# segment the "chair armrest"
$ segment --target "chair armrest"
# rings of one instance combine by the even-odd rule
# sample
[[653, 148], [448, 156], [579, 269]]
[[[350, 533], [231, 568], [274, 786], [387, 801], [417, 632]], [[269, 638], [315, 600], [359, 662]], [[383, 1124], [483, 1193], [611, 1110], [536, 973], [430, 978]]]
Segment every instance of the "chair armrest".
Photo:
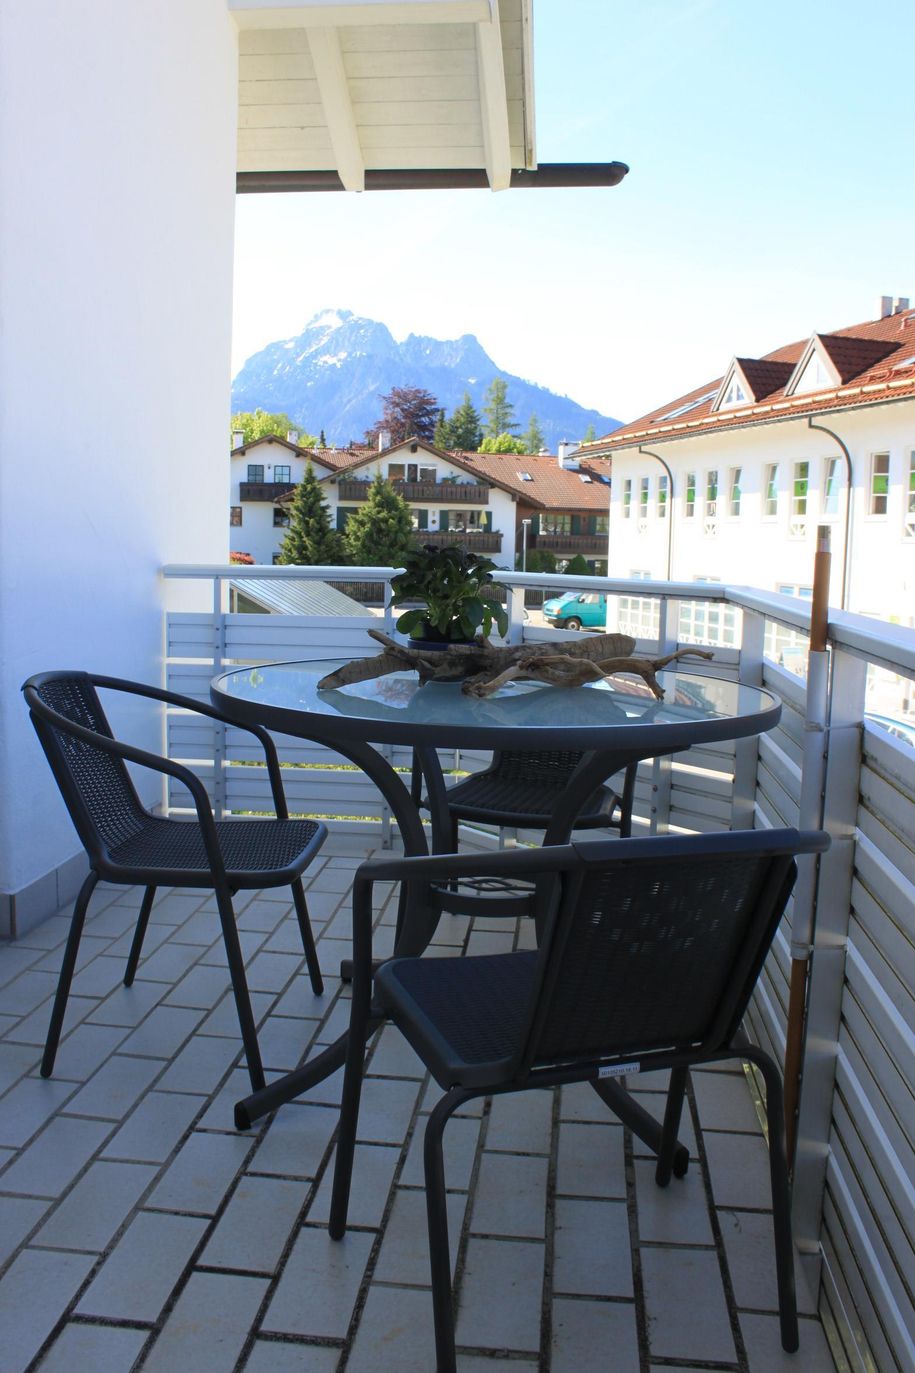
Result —
[[262, 725], [237, 723], [213, 706], [182, 695], [159, 688], [118, 678], [89, 674], [92, 685], [156, 700], [200, 714], [254, 735], [263, 746], [276, 814], [279, 819], [288, 819], [289, 815], [275, 743], [271, 735]]

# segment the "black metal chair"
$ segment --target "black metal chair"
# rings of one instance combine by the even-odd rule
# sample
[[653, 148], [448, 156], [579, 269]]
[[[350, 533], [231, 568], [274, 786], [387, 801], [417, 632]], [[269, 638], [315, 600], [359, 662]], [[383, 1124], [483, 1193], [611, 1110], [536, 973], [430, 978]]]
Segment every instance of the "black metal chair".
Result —
[[[459, 822], [464, 821], [478, 822], [500, 827], [546, 829], [564, 790], [583, 755], [581, 751], [547, 751], [502, 750], [494, 752], [488, 767], [448, 789], [446, 795], [451, 830], [448, 841], [453, 852], [457, 850]], [[613, 828], [624, 838], [630, 835], [635, 782], [638, 764], [633, 762], [625, 769], [622, 793], [601, 785], [592, 794], [574, 822], [574, 829]], [[413, 774], [413, 795], [418, 802], [420, 764], [414, 755]]]
[[[658, 1132], [656, 1181], [666, 1186], [674, 1168], [677, 1135], [689, 1066], [737, 1058], [757, 1064], [765, 1080], [781, 1336], [785, 1350], [797, 1349], [798, 1338], [781, 1079], [776, 1063], [741, 1034], [741, 1020], [793, 886], [796, 854], [820, 852], [830, 843], [824, 833], [774, 830], [584, 843], [494, 854], [369, 861], [359, 869], [354, 887], [354, 974], [351, 1022], [329, 1229], [335, 1239], [345, 1234], [366, 1037], [384, 1016], [394, 1020], [445, 1092], [431, 1114], [425, 1133], [425, 1171], [438, 1373], [454, 1373], [456, 1365], [442, 1147], [443, 1129], [453, 1111], [473, 1097], [588, 1080], [597, 1088], [629, 1072], [671, 1068], [666, 1114]], [[376, 880], [444, 881], [473, 872], [485, 876], [523, 875], [534, 881], [543, 937], [538, 951], [459, 958], [394, 958], [376, 970], [372, 1005], [371, 939], [372, 885]]]
[[[124, 977], [126, 987], [133, 983], [157, 887], [170, 885], [214, 890], [252, 1088], [257, 1091], [265, 1082], [232, 901], [236, 890], [290, 885], [312, 986], [319, 995], [323, 985], [301, 878], [327, 836], [326, 827], [318, 822], [289, 819], [275, 744], [265, 729], [245, 726], [263, 745], [277, 819], [235, 819], [215, 821], [204, 783], [184, 765], [115, 740], [96, 691], [96, 687], [148, 698], [228, 723], [218, 711], [197, 701], [143, 684], [83, 672], [59, 671], [34, 675], [22, 685], [31, 718], [91, 865], [76, 900], [41, 1066], [42, 1077], [53, 1070], [80, 939], [90, 897], [99, 879], [122, 885], [143, 885], [145, 890]], [[155, 816], [142, 806], [125, 763], [129, 762], [161, 772], [183, 783], [191, 793], [198, 819], [184, 821]]]

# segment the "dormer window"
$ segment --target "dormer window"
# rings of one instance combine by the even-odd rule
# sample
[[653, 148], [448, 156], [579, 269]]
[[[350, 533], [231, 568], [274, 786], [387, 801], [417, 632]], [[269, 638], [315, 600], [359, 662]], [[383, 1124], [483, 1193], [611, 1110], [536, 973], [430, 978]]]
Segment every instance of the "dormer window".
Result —
[[793, 389], [793, 393], [805, 393], [823, 389], [835, 385], [835, 381], [819, 352], [815, 350], [812, 354]]
[[720, 404], [719, 409], [735, 406], [748, 403], [749, 398], [738, 376], [734, 374]]

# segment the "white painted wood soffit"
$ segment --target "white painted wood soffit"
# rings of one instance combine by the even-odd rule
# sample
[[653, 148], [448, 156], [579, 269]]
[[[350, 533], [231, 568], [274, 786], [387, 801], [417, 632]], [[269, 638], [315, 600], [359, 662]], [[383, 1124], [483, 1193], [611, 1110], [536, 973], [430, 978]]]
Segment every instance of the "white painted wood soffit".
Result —
[[484, 169], [492, 190], [509, 187], [512, 169], [535, 169], [530, 0], [342, 0], [320, 4], [293, 3], [289, 0], [226, 0], [239, 31], [239, 172], [337, 172], [345, 189], [363, 190], [366, 170]]

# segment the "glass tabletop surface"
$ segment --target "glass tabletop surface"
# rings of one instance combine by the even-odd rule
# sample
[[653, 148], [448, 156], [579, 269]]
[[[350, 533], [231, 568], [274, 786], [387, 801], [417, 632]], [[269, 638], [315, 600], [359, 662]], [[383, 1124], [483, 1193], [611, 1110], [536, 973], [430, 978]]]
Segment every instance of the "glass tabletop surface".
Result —
[[342, 666], [345, 660], [276, 663], [226, 672], [214, 680], [214, 690], [221, 698], [314, 715], [406, 725], [485, 728], [489, 726], [525, 730], [604, 727], [616, 725], [649, 726], [731, 721], [768, 715], [779, 710], [779, 699], [765, 690], [682, 671], [667, 671], [657, 675], [665, 696], [659, 702], [645, 682], [630, 676], [621, 676], [569, 689], [532, 682], [510, 682], [485, 699], [463, 694], [461, 683], [420, 682], [416, 672], [403, 671], [332, 689], [321, 689], [319, 681]]

